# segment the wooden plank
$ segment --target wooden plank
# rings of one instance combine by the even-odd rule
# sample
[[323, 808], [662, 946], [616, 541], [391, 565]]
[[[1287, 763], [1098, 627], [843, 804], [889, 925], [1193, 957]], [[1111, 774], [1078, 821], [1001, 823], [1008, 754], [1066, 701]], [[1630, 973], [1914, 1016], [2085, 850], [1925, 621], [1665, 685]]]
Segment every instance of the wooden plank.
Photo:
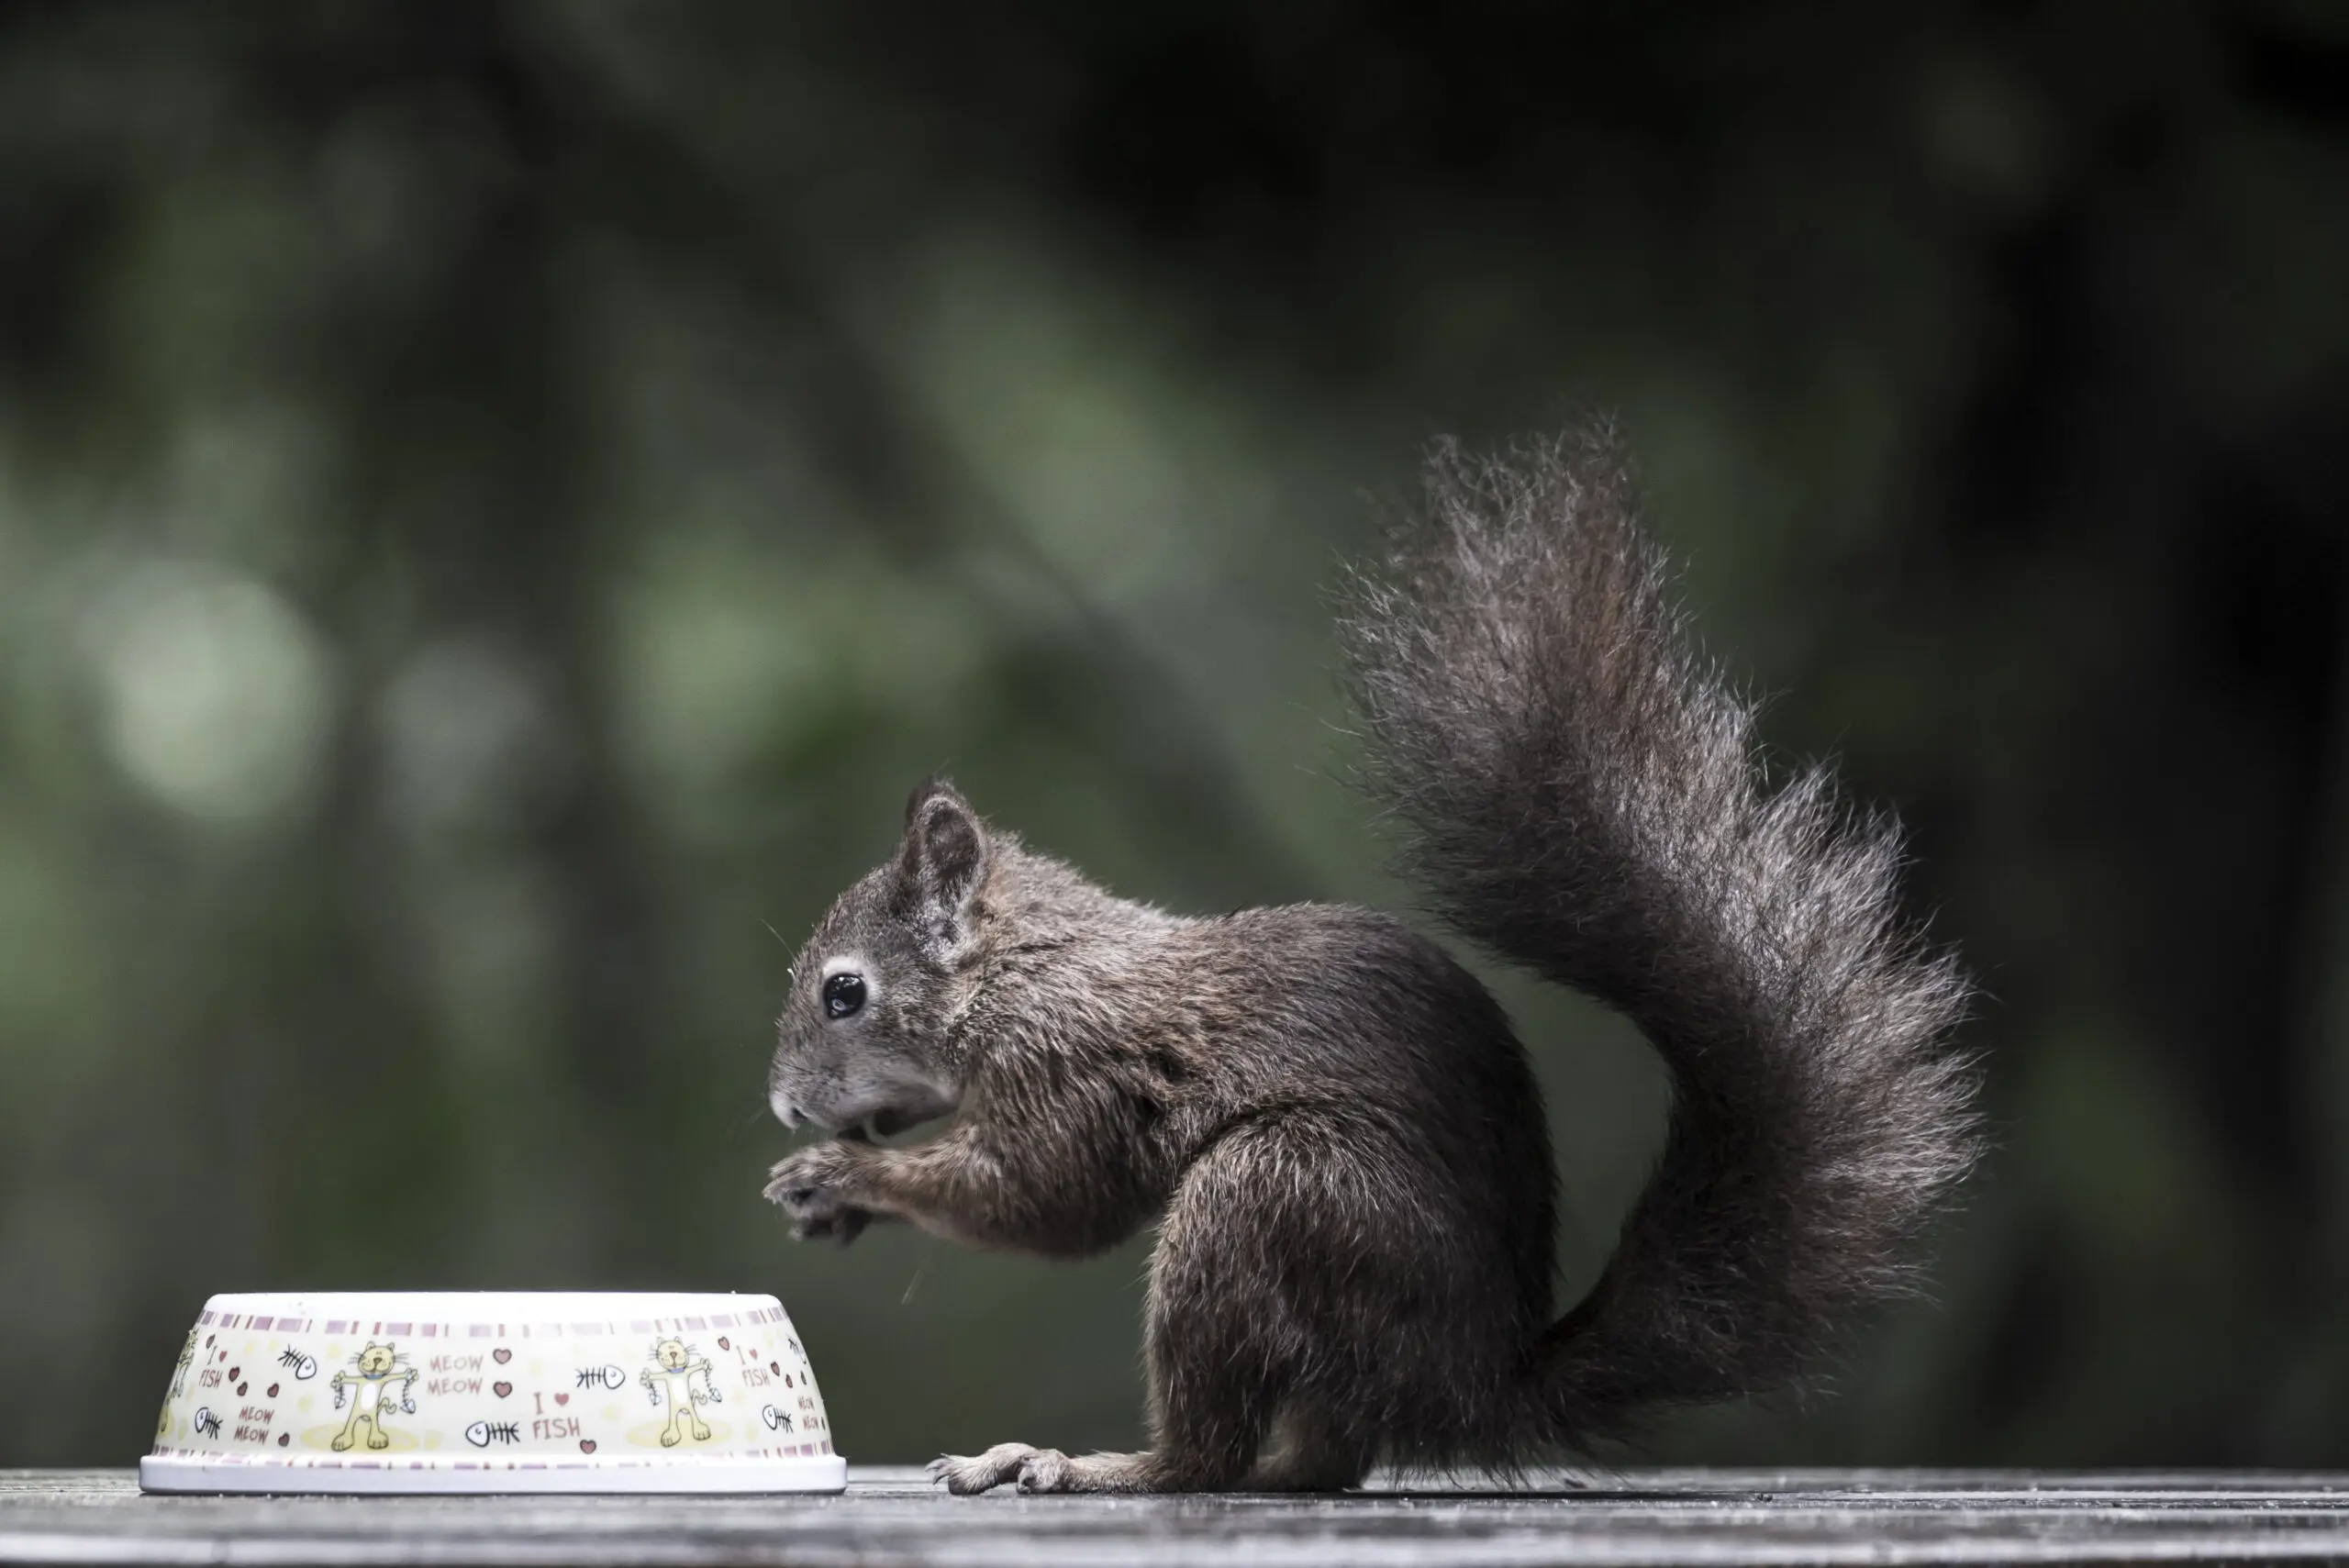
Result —
[[0, 1562], [426, 1564], [675, 1563], [1163, 1564], [1237, 1559], [1279, 1564], [1513, 1564], [2251, 1561], [2349, 1557], [2349, 1473], [1642, 1470], [1608, 1474], [1548, 1473], [1517, 1492], [1389, 1482], [1344, 1497], [950, 1498], [930, 1488], [917, 1470], [858, 1468], [846, 1496], [761, 1499], [623, 1498], [262, 1499], [140, 1496], [128, 1472], [0, 1472]]

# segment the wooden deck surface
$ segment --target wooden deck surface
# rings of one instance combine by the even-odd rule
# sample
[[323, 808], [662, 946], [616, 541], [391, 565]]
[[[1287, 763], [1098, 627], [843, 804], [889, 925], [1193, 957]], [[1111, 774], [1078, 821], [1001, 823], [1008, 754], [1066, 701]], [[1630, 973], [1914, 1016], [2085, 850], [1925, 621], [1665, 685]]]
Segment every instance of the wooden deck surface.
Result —
[[629, 1498], [279, 1499], [141, 1496], [129, 1472], [0, 1472], [0, 1562], [340, 1564], [894, 1563], [1001, 1565], [1240, 1562], [1282, 1564], [1405, 1564], [2195, 1562], [2349, 1558], [2349, 1473], [2065, 1473], [1878, 1472], [1639, 1471], [1531, 1491], [1389, 1487], [1341, 1497], [951, 1498], [930, 1489], [915, 1470], [858, 1467], [845, 1496], [760, 1499]]

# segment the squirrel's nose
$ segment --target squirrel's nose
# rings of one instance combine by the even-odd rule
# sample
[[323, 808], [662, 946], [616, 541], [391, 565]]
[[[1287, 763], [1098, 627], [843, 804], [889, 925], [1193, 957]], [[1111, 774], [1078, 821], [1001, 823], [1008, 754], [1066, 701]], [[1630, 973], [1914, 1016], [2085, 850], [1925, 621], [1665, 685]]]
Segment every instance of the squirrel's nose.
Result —
[[770, 1091], [770, 1106], [777, 1120], [787, 1129], [796, 1129], [801, 1119], [800, 1115], [790, 1100], [779, 1087]]

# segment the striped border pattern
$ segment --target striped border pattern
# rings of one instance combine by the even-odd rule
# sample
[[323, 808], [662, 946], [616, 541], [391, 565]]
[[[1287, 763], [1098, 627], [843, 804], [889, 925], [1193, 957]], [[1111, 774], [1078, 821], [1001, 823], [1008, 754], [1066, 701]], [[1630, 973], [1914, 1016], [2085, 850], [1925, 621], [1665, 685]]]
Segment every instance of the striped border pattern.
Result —
[[[522, 1460], [502, 1462], [473, 1459], [427, 1457], [397, 1460], [295, 1457], [159, 1446], [151, 1451], [159, 1457], [196, 1459], [206, 1463], [259, 1468], [390, 1470], [587, 1470], [618, 1468], [669, 1468], [693, 1461], [662, 1456], [637, 1458], [616, 1455], [608, 1459], [568, 1461]], [[817, 1442], [774, 1448], [734, 1451], [723, 1456], [727, 1460], [778, 1460], [825, 1456], [834, 1452], [829, 1439]]]
[[755, 1328], [786, 1321], [786, 1314], [776, 1308], [740, 1314], [720, 1314], [609, 1322], [517, 1324], [460, 1324], [347, 1319], [313, 1320], [260, 1315], [216, 1314], [207, 1308], [198, 1313], [199, 1327], [229, 1330], [373, 1335], [429, 1339], [473, 1339], [596, 1338], [677, 1331], [700, 1332]]

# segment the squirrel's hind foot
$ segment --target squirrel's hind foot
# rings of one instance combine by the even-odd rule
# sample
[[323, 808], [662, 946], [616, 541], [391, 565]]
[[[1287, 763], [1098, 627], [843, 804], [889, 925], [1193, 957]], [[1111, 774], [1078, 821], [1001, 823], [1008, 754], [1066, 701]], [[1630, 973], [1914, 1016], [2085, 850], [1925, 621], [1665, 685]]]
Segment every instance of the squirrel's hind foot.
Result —
[[931, 1480], [944, 1482], [950, 1493], [959, 1496], [974, 1495], [1021, 1476], [1027, 1461], [1040, 1452], [1029, 1444], [1005, 1443], [994, 1446], [979, 1456], [970, 1457], [941, 1455], [927, 1466]]
[[1058, 1450], [1007, 1442], [974, 1458], [942, 1456], [929, 1466], [930, 1474], [957, 1495], [972, 1495], [1014, 1480], [1021, 1494], [1125, 1493], [1215, 1489], [1213, 1485], [1186, 1481], [1167, 1473], [1152, 1453], [1095, 1453], [1072, 1457]]

